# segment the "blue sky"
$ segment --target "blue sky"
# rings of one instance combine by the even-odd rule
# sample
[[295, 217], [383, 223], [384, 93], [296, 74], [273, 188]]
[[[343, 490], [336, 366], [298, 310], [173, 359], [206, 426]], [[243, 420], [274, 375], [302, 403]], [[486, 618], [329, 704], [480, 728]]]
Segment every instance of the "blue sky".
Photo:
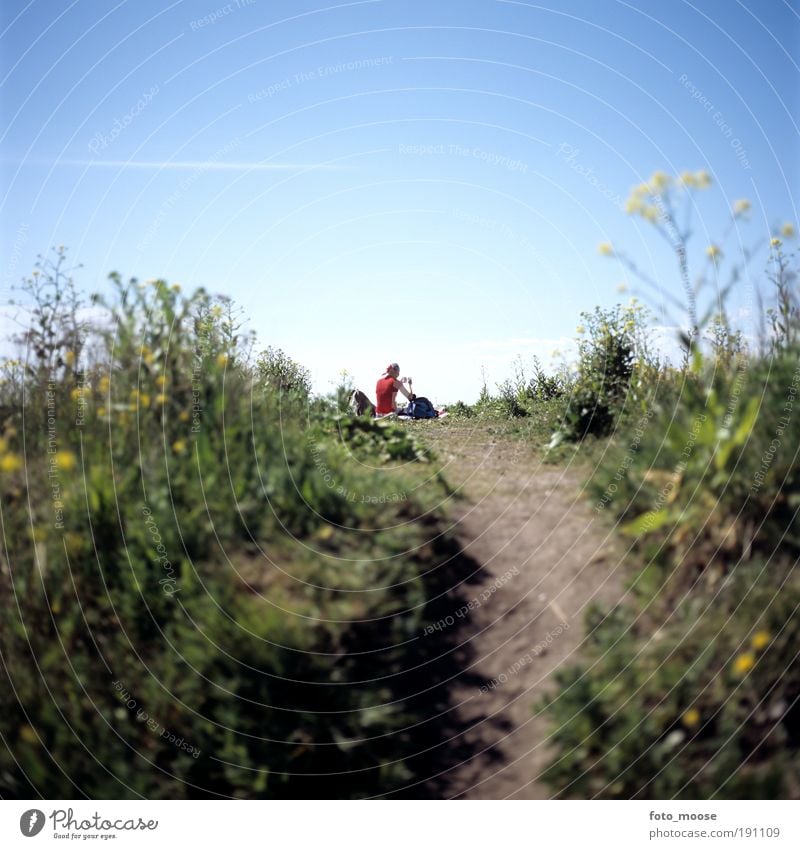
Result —
[[[753, 211], [723, 246], [727, 263], [736, 260], [737, 244], [767, 239], [772, 228], [797, 222], [800, 6], [796, 0], [675, 2], [560, 0], [551, 3], [430, 0], [246, 2], [7, 2], [3, 3], [1, 54], [2, 272], [0, 299], [50, 245], [65, 244], [82, 267], [77, 280], [87, 292], [102, 289], [111, 269], [142, 280], [157, 277], [230, 295], [241, 305], [263, 344], [278, 345], [311, 368], [318, 388], [325, 391], [344, 368], [369, 392], [386, 362], [396, 359], [420, 391], [439, 401], [476, 397], [484, 366], [491, 383], [508, 375], [514, 357], [566, 348], [583, 310], [627, 299], [615, 289], [627, 276], [616, 262], [597, 255], [599, 241], [621, 246], [666, 290], [679, 291], [673, 260], [650, 226], [620, 209], [630, 188], [656, 171], [709, 170], [715, 184], [697, 198], [692, 246], [698, 270], [707, 244], [721, 237], [734, 199], [750, 198]], [[766, 257], [760, 254], [750, 267], [754, 279], [761, 278]]]

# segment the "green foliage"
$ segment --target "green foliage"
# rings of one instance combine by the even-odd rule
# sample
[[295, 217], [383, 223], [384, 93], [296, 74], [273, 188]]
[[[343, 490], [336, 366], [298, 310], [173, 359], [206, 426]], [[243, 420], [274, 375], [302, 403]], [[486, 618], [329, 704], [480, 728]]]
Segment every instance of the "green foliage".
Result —
[[[604, 361], [620, 362], [617, 401], [627, 380], [626, 414], [615, 416], [617, 427], [587, 482], [597, 514], [607, 513], [630, 542], [634, 556], [626, 600], [606, 613], [596, 607], [587, 618], [588, 641], [579, 662], [558, 672], [559, 690], [543, 707], [551, 717], [556, 753], [544, 777], [561, 797], [648, 798], [796, 798], [800, 789], [800, 665], [798, 661], [800, 586], [796, 565], [800, 549], [800, 475], [797, 454], [800, 437], [800, 328], [795, 273], [782, 253], [780, 238], [771, 239], [770, 274], [776, 299], [766, 314], [771, 326], [753, 353], [727, 318], [724, 301], [752, 253], [743, 249], [724, 286], [717, 279], [724, 252], [718, 243], [706, 248], [707, 269], [690, 285], [687, 252], [689, 228], [676, 225], [675, 204], [677, 193], [711, 184], [707, 173], [681, 175], [679, 182], [660, 171], [631, 194], [628, 211], [648, 219], [676, 250], [690, 324], [683, 334], [684, 368], [678, 371], [637, 355], [627, 376], [634, 338], [619, 346], [590, 327], [590, 349], [581, 351], [582, 373], [597, 376]], [[619, 258], [640, 280], [650, 283], [629, 258], [605, 244], [600, 253]], [[749, 201], [735, 202], [731, 222], [747, 214]], [[595, 378], [588, 397], [603, 398], [606, 387]], [[716, 284], [702, 312], [697, 311], [700, 296], [712, 289]]]
[[800, 582], [796, 570], [758, 559], [739, 566], [714, 594], [687, 596], [662, 619], [651, 610], [642, 615], [628, 607], [618, 607], [604, 615], [596, 610], [587, 619], [591, 637], [581, 662], [557, 673], [560, 692], [543, 706], [553, 716], [553, 732], [558, 753], [543, 777], [562, 798], [786, 798], [800, 787], [800, 727], [796, 710], [800, 691], [800, 669], [796, 657], [800, 626], [796, 611], [800, 596]]
[[596, 610], [586, 621], [592, 637], [580, 663], [559, 673], [559, 694], [548, 704], [558, 751], [545, 777], [561, 796], [624, 798], [769, 798], [795, 796], [800, 785], [800, 729], [796, 708], [800, 693], [800, 670], [796, 648], [800, 635], [800, 585], [795, 564], [800, 553], [798, 446], [800, 442], [800, 349], [787, 345], [762, 358], [718, 348], [715, 362], [695, 352], [687, 373], [664, 371], [640, 418], [628, 418], [594, 470], [588, 485], [598, 512], [608, 511], [631, 541], [640, 564], [630, 579], [630, 601], [605, 615]]
[[311, 392], [311, 377], [309, 371], [286, 354], [280, 349], [268, 347], [256, 358], [256, 367], [259, 378], [267, 388], [279, 393], [285, 393], [296, 394], [306, 399]]
[[349, 414], [341, 414], [332, 418], [332, 422], [340, 435], [344, 444], [354, 451], [364, 453], [373, 453], [386, 461], [402, 461], [417, 460], [426, 463], [429, 459], [429, 454], [407, 425], [392, 419], [383, 420]]
[[594, 313], [581, 313], [583, 323], [579, 345], [578, 374], [569, 399], [562, 428], [555, 437], [555, 443], [563, 439], [578, 441], [590, 435], [605, 436], [612, 431], [625, 405], [636, 366], [646, 364], [643, 324], [643, 310], [633, 303], [627, 307], [618, 306], [608, 310], [596, 308]]
[[448, 415], [457, 418], [473, 418], [476, 414], [475, 406], [467, 404], [460, 400], [459, 400], [447, 408]]
[[771, 332], [770, 343], [774, 351], [786, 347], [797, 347], [800, 343], [800, 300], [797, 289], [798, 270], [796, 261], [793, 267], [790, 261], [791, 257], [784, 252], [781, 240], [773, 239], [768, 276], [773, 285], [775, 298], [775, 304], [766, 310]]
[[[330, 415], [327, 405], [307, 405], [308, 373], [283, 353], [269, 348], [251, 368], [228, 305], [200, 291], [186, 297], [163, 281], [124, 285], [115, 274], [106, 314], [79, 350], [71, 334], [54, 334], [44, 368], [6, 367], [16, 380], [0, 388], [0, 507], [6, 544], [0, 559], [0, 640], [4, 662], [0, 701], [0, 792], [5, 797], [196, 797], [362, 796], [397, 790], [414, 777], [416, 744], [404, 729], [430, 723], [430, 706], [410, 696], [429, 687], [439, 673], [425, 665], [427, 649], [412, 638], [439, 616], [433, 603], [449, 579], [438, 566], [457, 563], [436, 506], [445, 490], [417, 461], [427, 457], [407, 428]], [[407, 670], [420, 665], [428, 679], [423, 688]]]
[[497, 395], [491, 395], [485, 382], [477, 403], [469, 407], [460, 403], [448, 409], [449, 413], [468, 417], [477, 416], [482, 418], [519, 419], [540, 416], [542, 405], [564, 398], [568, 392], [569, 386], [566, 376], [562, 374], [549, 375], [544, 371], [538, 358], [534, 355], [531, 359], [531, 373], [519, 357], [515, 363], [513, 377], [505, 380], [497, 385]]
[[676, 380], [675, 392], [665, 388], [653, 401], [639, 423], [621, 438], [598, 466], [589, 485], [597, 505], [623, 519], [623, 532], [646, 541], [651, 533], [690, 576], [696, 567], [749, 555], [781, 538], [787, 551], [800, 553], [800, 533], [793, 515], [800, 504], [795, 494], [800, 488], [796, 450], [800, 440], [800, 415], [796, 398], [800, 390], [799, 349], [786, 348], [771, 358], [738, 357], [732, 368], [725, 369], [695, 353], [691, 370]]

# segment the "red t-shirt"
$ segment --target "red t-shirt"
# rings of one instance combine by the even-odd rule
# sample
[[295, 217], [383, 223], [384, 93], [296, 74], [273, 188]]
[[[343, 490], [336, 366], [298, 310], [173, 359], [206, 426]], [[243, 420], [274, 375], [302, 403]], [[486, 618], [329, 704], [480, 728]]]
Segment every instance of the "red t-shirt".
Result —
[[383, 415], [394, 412], [394, 399], [397, 391], [395, 387], [395, 378], [387, 375], [382, 377], [377, 381], [376, 390], [376, 394], [377, 402], [376, 411], [378, 415]]

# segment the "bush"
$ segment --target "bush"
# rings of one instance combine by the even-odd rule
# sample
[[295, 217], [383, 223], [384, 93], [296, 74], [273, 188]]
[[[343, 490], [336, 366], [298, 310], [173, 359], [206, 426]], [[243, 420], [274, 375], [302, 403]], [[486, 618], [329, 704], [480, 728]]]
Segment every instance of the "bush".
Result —
[[597, 307], [593, 313], [581, 313], [582, 322], [577, 377], [567, 406], [562, 427], [557, 440], [564, 439], [579, 441], [590, 435], [605, 436], [611, 432], [624, 408], [637, 362], [645, 363], [642, 341], [642, 310], [634, 305], [623, 307], [618, 305], [609, 311]]
[[438, 727], [424, 699], [444, 663], [412, 637], [441, 616], [442, 587], [459, 561], [435, 510], [444, 490], [408, 461], [426, 458], [408, 431], [331, 415], [302, 401], [309, 389], [306, 370], [273, 348], [251, 369], [223, 307], [201, 290], [187, 297], [163, 281], [126, 286], [114, 275], [115, 294], [88, 343], [77, 351], [69, 334], [54, 341], [44, 367], [6, 366], [17, 381], [0, 389], [0, 479], [6, 554], [0, 556], [0, 633], [5, 677], [0, 690], [0, 726], [6, 745], [0, 757], [0, 792], [5, 797], [177, 798], [216, 795], [246, 797], [308, 796], [355, 797], [396, 791], [414, 778], [418, 745], [406, 729], [424, 724], [423, 740]]
[[726, 563], [772, 546], [775, 539], [781, 537], [787, 553], [800, 553], [800, 535], [795, 516], [800, 501], [795, 494], [800, 488], [796, 449], [800, 441], [800, 418], [795, 411], [800, 385], [800, 371], [797, 366], [800, 348], [782, 349], [775, 357], [749, 359], [742, 355], [725, 371], [695, 352], [692, 369], [680, 379], [677, 402], [669, 390], [653, 401], [638, 425], [608, 453], [593, 475], [589, 486], [599, 509], [609, 509], [623, 520], [623, 531], [647, 544], [653, 538], [659, 548], [665, 546], [690, 578], [710, 564], [723, 569]]
[[586, 621], [591, 630], [590, 643], [581, 663], [558, 672], [559, 694], [543, 706], [551, 713], [557, 754], [543, 777], [561, 797], [631, 799], [785, 798], [800, 793], [800, 712], [800, 667], [796, 660], [800, 623], [796, 613], [800, 598], [800, 579], [793, 568], [761, 560], [739, 565], [714, 594], [703, 597], [687, 596], [665, 617], [620, 606], [605, 615], [596, 610]]
[[559, 674], [560, 692], [549, 704], [558, 753], [545, 777], [562, 796], [625, 798], [759, 798], [796, 797], [800, 792], [800, 724], [796, 707], [800, 698], [800, 670], [796, 648], [800, 635], [800, 583], [795, 566], [800, 550], [797, 447], [800, 443], [797, 397], [800, 392], [800, 350], [789, 345], [766, 357], [748, 357], [740, 351], [725, 370], [695, 351], [691, 368], [684, 374], [669, 373], [638, 421], [627, 421], [589, 481], [597, 512], [609, 511], [632, 539], [641, 564], [630, 579], [631, 601], [604, 615], [598, 610], [586, 621], [591, 631], [590, 645], [581, 662]]
[[[572, 415], [573, 434], [591, 430], [591, 410], [600, 409], [599, 432], [618, 426], [588, 484], [597, 513], [607, 512], [631, 539], [635, 558], [625, 602], [605, 614], [598, 607], [587, 617], [588, 647], [580, 662], [559, 672], [560, 691], [542, 707], [550, 713], [557, 753], [544, 776], [559, 796], [625, 798], [775, 798], [800, 796], [800, 664], [798, 658], [800, 587], [796, 565], [800, 551], [798, 446], [800, 442], [800, 320], [794, 274], [776, 237], [771, 239], [770, 276], [775, 289], [775, 305], [767, 310], [771, 333], [762, 335], [757, 353], [749, 352], [725, 314], [725, 299], [752, 255], [748, 249], [735, 258], [727, 285], [720, 282], [723, 247], [713, 243], [705, 249], [706, 266], [692, 285], [686, 248], [691, 231], [688, 222], [680, 230], [673, 213], [678, 195], [711, 184], [706, 172], [682, 174], [678, 180], [658, 171], [649, 183], [635, 188], [628, 202], [629, 212], [641, 215], [673, 244], [685, 300], [668, 295], [667, 301], [686, 308], [688, 325], [680, 335], [686, 360], [681, 371], [661, 366], [648, 356], [633, 356], [636, 340], [618, 330], [619, 316], [590, 324], [588, 346], [582, 347], [580, 383], [587, 383], [586, 397]], [[600, 252], [617, 258], [645, 284], [652, 284], [628, 257], [604, 243]], [[732, 224], [748, 213], [749, 201], [739, 200], [732, 208]], [[785, 224], [782, 233], [792, 235], [795, 228]]]

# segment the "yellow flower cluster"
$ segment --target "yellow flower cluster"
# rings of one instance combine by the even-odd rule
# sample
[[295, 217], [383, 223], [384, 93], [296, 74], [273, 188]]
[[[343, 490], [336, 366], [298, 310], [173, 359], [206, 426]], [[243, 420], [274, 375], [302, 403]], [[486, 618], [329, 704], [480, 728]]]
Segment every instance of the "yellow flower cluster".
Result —
[[783, 224], [781, 231], [781, 235], [785, 238], [793, 238], [795, 234], [795, 228], [789, 221]]
[[603, 242], [598, 245], [598, 251], [601, 255], [606, 256], [613, 256], [614, 252], [613, 246], [608, 242]]
[[65, 450], [55, 452], [55, 464], [61, 471], [70, 472], [77, 466], [77, 458], [73, 452]]
[[712, 261], [716, 262], [721, 258], [722, 252], [720, 248], [716, 245], [712, 243], [706, 249], [706, 253]]
[[733, 671], [738, 676], [742, 676], [749, 672], [753, 668], [756, 659], [754, 654], [751, 652], [744, 652], [736, 657], [733, 664]]
[[732, 210], [734, 216], [738, 216], [743, 215], [749, 212], [751, 208], [751, 204], [749, 200], [745, 199], [740, 199], [735, 201], [733, 205]]
[[22, 459], [19, 455], [12, 453], [2, 453], [0, 456], [0, 471], [7, 474], [11, 474], [20, 470], [23, 464]]
[[683, 714], [682, 719], [683, 724], [688, 728], [695, 728], [700, 723], [701, 715], [698, 709], [694, 708], [690, 708]]
[[[703, 170], [694, 172], [684, 171], [676, 179], [663, 171], [654, 171], [649, 180], [633, 187], [626, 202], [625, 209], [628, 214], [640, 215], [644, 219], [653, 223], [657, 222], [662, 215], [658, 205], [658, 199], [667, 195], [671, 188], [676, 185], [689, 189], [701, 189], [708, 188], [711, 184], [711, 178], [709, 173]], [[656, 203], [651, 203], [650, 199], [656, 199]]]
[[679, 177], [679, 182], [683, 187], [688, 188], [704, 189], [709, 188], [712, 183], [711, 177], [708, 171], [703, 170], [693, 172], [687, 171], [682, 172]]

